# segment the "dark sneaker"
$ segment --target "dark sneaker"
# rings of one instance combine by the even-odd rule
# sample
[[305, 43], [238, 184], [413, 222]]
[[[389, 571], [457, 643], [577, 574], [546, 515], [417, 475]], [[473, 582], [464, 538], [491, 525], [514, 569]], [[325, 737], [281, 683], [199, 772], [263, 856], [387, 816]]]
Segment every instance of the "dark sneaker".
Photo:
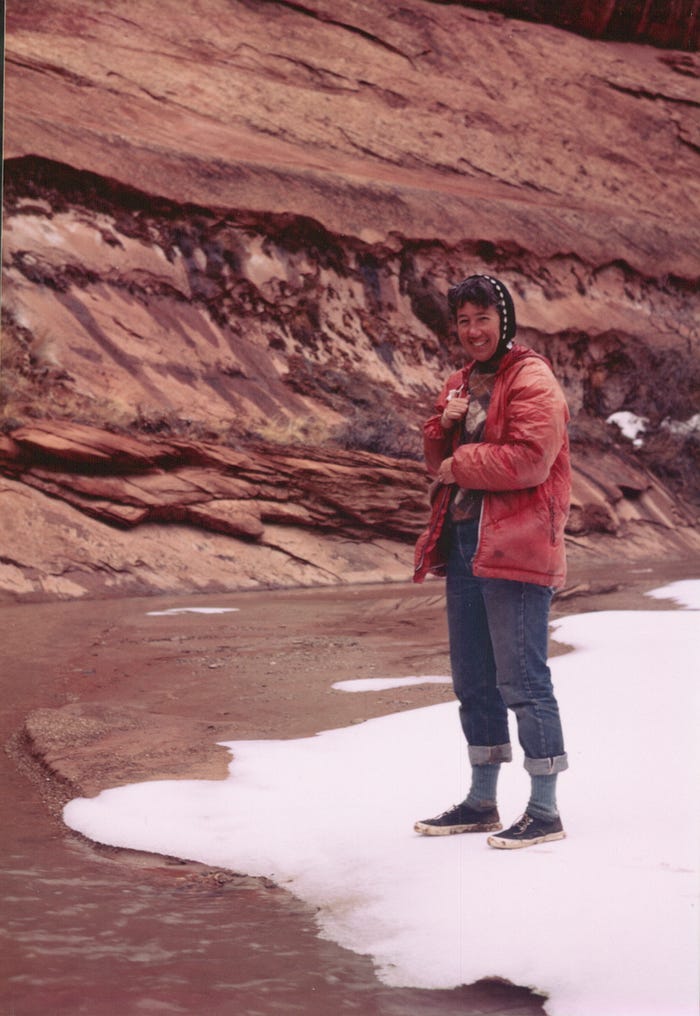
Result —
[[565, 838], [565, 834], [559, 817], [552, 820], [545, 820], [532, 816], [526, 812], [523, 816], [508, 829], [497, 836], [490, 836], [487, 841], [490, 846], [499, 849], [515, 849]]
[[503, 829], [496, 806], [485, 811], [475, 809], [461, 802], [434, 818], [419, 821], [415, 823], [414, 830], [423, 835], [445, 835], [474, 832], [489, 832]]

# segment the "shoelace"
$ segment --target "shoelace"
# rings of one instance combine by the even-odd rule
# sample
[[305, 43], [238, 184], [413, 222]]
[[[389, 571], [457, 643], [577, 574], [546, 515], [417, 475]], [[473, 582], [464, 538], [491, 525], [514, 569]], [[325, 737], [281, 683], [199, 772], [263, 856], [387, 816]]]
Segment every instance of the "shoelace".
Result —
[[516, 824], [517, 831], [522, 834], [529, 826], [533, 822], [533, 818], [528, 814], [524, 813], [521, 817]]

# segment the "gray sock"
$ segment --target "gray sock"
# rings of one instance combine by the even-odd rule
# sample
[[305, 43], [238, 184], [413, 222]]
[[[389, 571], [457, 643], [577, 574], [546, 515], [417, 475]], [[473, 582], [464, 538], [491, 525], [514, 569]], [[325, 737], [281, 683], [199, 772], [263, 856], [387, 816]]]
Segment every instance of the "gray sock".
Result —
[[556, 788], [557, 774], [556, 774], [538, 775], [531, 774], [531, 790], [530, 799], [527, 806], [527, 813], [535, 817], [547, 820], [558, 818], [558, 812], [556, 798]]
[[497, 783], [500, 770], [500, 762], [491, 764], [477, 765], [472, 765], [472, 781], [468, 796], [465, 800], [466, 804], [475, 809], [484, 811], [495, 807]]

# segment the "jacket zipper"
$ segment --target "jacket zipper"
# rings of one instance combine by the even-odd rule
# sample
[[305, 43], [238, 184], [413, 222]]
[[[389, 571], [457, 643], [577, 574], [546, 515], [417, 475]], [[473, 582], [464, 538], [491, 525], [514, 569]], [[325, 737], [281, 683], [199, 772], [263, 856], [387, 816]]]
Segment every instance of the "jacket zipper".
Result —
[[480, 545], [481, 531], [484, 507], [484, 500], [486, 495], [485, 491], [481, 500], [478, 524], [476, 545], [472, 561], [472, 566], [475, 562], [479, 551]]
[[435, 511], [432, 523], [427, 533], [421, 557], [414, 569], [414, 574], [417, 574], [422, 569], [427, 551], [427, 548], [439, 524], [439, 520], [442, 516], [442, 521], [444, 526], [444, 517], [442, 514], [443, 504], [445, 497], [450, 495], [445, 493], [450, 489], [444, 485], [439, 496], [441, 500], [439, 509]]

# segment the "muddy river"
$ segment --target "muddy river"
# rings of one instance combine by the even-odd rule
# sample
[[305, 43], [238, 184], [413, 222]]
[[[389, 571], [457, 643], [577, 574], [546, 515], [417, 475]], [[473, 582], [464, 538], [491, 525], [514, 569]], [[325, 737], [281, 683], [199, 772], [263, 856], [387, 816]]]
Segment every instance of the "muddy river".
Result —
[[[60, 808], [69, 797], [119, 783], [166, 776], [224, 778], [229, 757], [214, 741], [269, 737], [296, 737], [451, 698], [443, 685], [411, 686], [364, 696], [332, 692], [331, 682], [353, 677], [448, 673], [441, 584], [294, 591], [43, 604], [2, 604], [3, 658], [1, 693], [3, 792], [0, 801], [4, 856], [0, 1016], [124, 1016], [208, 1013], [212, 1016], [273, 1016], [278, 1013], [437, 1016], [543, 1013], [542, 1000], [523, 988], [490, 981], [448, 992], [387, 988], [377, 980], [370, 961], [317, 937], [314, 912], [279, 888], [244, 875], [160, 857], [93, 846], [60, 822]], [[567, 595], [556, 600], [553, 615], [603, 609], [671, 609], [668, 603], [644, 597], [645, 590], [700, 573], [700, 562], [579, 568], [570, 578]], [[60, 723], [68, 706], [72, 723], [82, 709], [100, 710], [107, 724], [123, 713], [145, 718], [128, 730], [129, 766], [125, 766], [118, 737], [78, 752]], [[22, 734], [26, 718], [37, 711], [54, 728], [53, 774], [29, 754]], [[151, 614], [184, 605], [236, 608], [236, 614]], [[172, 743], [153, 748], [160, 716], [180, 723]]]

